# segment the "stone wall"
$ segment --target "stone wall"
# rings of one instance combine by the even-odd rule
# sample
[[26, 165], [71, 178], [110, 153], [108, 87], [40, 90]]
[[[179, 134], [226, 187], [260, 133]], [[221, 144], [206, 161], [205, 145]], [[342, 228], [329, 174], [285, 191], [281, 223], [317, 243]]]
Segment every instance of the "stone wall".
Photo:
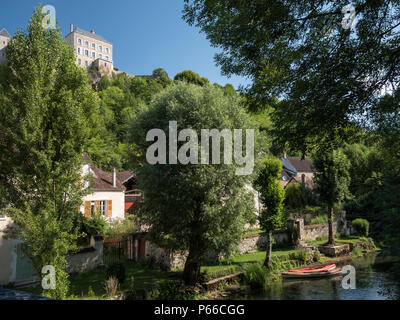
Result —
[[[263, 250], [266, 248], [267, 240], [267, 235], [264, 233], [259, 233], [255, 234], [248, 234], [244, 236], [242, 242], [239, 244], [238, 249], [239, 254], [251, 253], [259, 250]], [[289, 243], [290, 236], [286, 230], [279, 230], [273, 233], [275, 245], [281, 246]]]
[[72, 254], [67, 257], [67, 263], [68, 263], [66, 271], [69, 273], [81, 272], [91, 270], [103, 265], [103, 238], [100, 236], [91, 237], [90, 247], [81, 249], [78, 253]]

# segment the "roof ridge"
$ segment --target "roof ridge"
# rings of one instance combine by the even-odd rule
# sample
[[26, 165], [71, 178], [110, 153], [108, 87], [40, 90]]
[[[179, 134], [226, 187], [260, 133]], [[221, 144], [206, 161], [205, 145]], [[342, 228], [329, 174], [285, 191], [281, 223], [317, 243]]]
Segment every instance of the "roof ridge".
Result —
[[11, 38], [10, 34], [8, 32], [4, 27], [0, 32], [0, 35], [2, 35], [6, 37]]

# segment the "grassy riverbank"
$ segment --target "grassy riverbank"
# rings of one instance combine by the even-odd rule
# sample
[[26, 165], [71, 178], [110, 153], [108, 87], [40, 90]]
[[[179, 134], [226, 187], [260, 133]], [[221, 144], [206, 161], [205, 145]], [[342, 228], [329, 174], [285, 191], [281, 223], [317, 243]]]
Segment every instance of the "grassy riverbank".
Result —
[[[126, 282], [120, 286], [119, 293], [125, 292], [133, 287], [137, 290], [147, 291], [152, 290], [156, 286], [162, 285], [171, 281], [181, 279], [182, 274], [182, 270], [170, 271], [164, 271], [150, 268], [145, 263], [125, 262], [126, 274]], [[71, 299], [106, 299], [106, 293], [104, 286], [104, 282], [106, 277], [106, 270], [104, 268], [70, 275], [71, 289]], [[217, 264], [204, 266], [201, 269], [203, 280], [207, 281], [239, 272], [243, 272], [248, 265], [256, 263], [261, 264], [265, 261], [266, 251], [259, 251], [257, 252], [239, 255], [234, 256], [227, 260], [223, 260]], [[275, 248], [272, 253], [273, 260], [278, 262], [280, 270], [276, 270], [278, 274], [286, 267], [297, 267], [304, 266], [310, 263], [304, 253], [300, 250], [296, 250], [292, 248]], [[359, 255], [359, 251], [346, 256], [333, 258], [327, 257], [321, 254], [318, 262], [314, 260], [314, 264], [320, 264], [339, 261]], [[353, 237], [346, 239], [336, 239], [337, 243], [360, 243], [366, 240], [364, 238]], [[41, 289], [39, 285], [35, 287], [20, 289], [19, 290], [25, 291], [36, 294], [41, 294]], [[313, 246], [326, 243], [326, 239], [321, 239], [307, 243]], [[220, 289], [225, 289], [230, 286], [222, 283]], [[198, 298], [205, 297], [211, 298], [210, 295], [203, 295]], [[133, 284], [131, 280], [133, 276]]]

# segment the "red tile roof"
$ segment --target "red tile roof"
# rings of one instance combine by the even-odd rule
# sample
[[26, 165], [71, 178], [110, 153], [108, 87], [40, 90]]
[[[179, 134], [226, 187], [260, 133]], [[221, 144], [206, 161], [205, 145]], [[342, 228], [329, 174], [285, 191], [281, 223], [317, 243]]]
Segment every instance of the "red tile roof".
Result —
[[121, 171], [123, 172], [118, 172], [117, 175], [117, 179], [123, 183], [134, 175], [134, 172], [132, 171]]
[[112, 174], [109, 174], [96, 167], [92, 162], [89, 156], [90, 155], [84, 154], [83, 157], [85, 162], [89, 163], [92, 174], [91, 185], [91, 189], [95, 191], [124, 191], [125, 189], [124, 185], [119, 181], [118, 177], [117, 176], [116, 183], [116, 187], [113, 187], [112, 178]]
[[299, 172], [313, 172], [311, 159], [305, 157], [304, 161], [301, 157], [287, 157], [287, 160], [294, 166], [298, 173]]

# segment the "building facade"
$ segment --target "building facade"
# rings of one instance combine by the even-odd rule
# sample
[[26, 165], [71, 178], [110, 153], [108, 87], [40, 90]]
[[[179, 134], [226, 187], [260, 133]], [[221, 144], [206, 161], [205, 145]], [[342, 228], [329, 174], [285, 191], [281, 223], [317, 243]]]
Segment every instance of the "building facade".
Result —
[[92, 162], [88, 155], [84, 155], [85, 164], [82, 169], [82, 176], [89, 176], [90, 180], [85, 182], [87, 183], [86, 187], [90, 187], [91, 193], [83, 198], [82, 206], [78, 210], [88, 218], [92, 217], [94, 215], [101, 215], [107, 222], [114, 222], [125, 218], [125, 186], [117, 179], [117, 175], [115, 171], [111, 175], [97, 168]]
[[93, 67], [97, 69], [100, 73], [105, 74], [110, 76], [112, 74], [114, 66], [113, 59], [113, 44], [102, 37], [102, 36], [95, 34], [94, 29], [89, 32], [75, 27], [71, 23], [70, 32], [66, 37], [67, 42], [73, 47], [76, 55], [76, 64], [88, 70]]
[[6, 29], [3, 28], [0, 32], [0, 64], [3, 63], [6, 59], [5, 49], [11, 39], [10, 35], [9, 34]]

